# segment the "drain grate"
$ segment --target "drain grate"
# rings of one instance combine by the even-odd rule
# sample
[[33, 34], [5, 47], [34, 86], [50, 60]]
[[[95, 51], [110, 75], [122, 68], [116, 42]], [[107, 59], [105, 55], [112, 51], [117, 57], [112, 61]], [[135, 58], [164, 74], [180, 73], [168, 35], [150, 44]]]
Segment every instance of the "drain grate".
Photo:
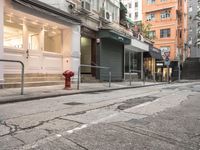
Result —
[[70, 102], [66, 103], [62, 103], [65, 105], [83, 105], [85, 103], [75, 102]]
[[117, 108], [117, 109], [124, 110], [138, 105], [146, 102], [151, 102], [157, 99], [159, 97], [148, 96], [144, 96], [146, 97], [141, 97], [130, 99], [127, 100], [122, 103], [124, 104], [119, 105]]

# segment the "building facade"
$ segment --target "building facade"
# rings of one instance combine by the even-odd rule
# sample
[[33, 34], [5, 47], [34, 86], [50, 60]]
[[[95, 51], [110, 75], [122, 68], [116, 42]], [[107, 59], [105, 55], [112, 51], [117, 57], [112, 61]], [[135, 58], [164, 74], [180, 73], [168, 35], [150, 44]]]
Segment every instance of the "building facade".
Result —
[[[1, 0], [0, 11], [1, 18], [0, 19], [0, 38], [2, 39], [0, 45], [0, 58], [14, 60], [21, 60], [25, 65], [25, 80], [27, 81], [30, 76], [35, 79], [37, 76], [42, 77], [44, 76], [49, 78], [57, 76], [62, 77], [62, 73], [66, 70], [72, 70], [75, 74], [74, 81], [76, 81], [78, 76], [78, 68], [82, 65], [88, 65], [110, 67], [113, 81], [122, 81], [124, 78], [124, 73], [127, 72], [126, 53], [125, 46], [129, 46], [128, 51], [142, 53], [138, 55], [140, 63], [133, 60], [129, 61], [129, 68], [134, 69], [132, 66], [137, 65], [137, 69], [141, 69], [141, 75], [143, 71], [143, 52], [148, 50], [148, 46], [142, 42], [138, 42], [138, 40], [133, 38], [131, 30], [126, 27], [120, 25], [120, 13], [122, 9], [119, 0], [64, 0], [54, 0], [50, 1], [42, 0]], [[4, 65], [0, 66], [0, 80], [3, 82], [7, 82], [7, 77], [12, 77], [19, 76], [20, 72], [20, 66], [10, 63], [4, 63]], [[108, 80], [108, 70], [104, 69], [94, 69], [90, 67], [81, 67], [81, 73], [82, 75], [86, 74], [101, 80]], [[135, 45], [135, 43], [139, 43], [139, 45]]]
[[181, 59], [183, 61], [185, 57], [185, 48], [187, 32], [187, 2], [184, 0], [143, 0], [143, 6], [142, 4], [143, 14], [143, 22], [146, 24], [150, 24], [151, 26], [151, 30], [148, 35], [154, 37], [154, 46], [160, 49], [163, 56], [169, 53], [170, 55], [170, 60], [177, 60]]
[[[124, 45], [129, 44], [131, 40], [132, 32], [128, 31], [125, 27], [120, 26], [120, 0], [106, 0], [102, 1], [98, 0], [86, 0], [78, 1], [74, 0], [68, 1], [59, 1], [55, 0], [50, 2], [47, 1], [45, 2], [57, 8], [59, 8], [71, 14], [73, 14], [81, 18], [82, 23], [81, 24], [81, 28], [80, 51], [81, 52], [80, 59], [80, 65], [95, 65], [107, 67], [110, 67], [112, 72], [112, 79], [120, 81], [123, 80], [124, 75]], [[82, 77], [91, 75], [91, 76], [101, 80], [108, 80], [108, 70], [102, 69], [95, 69], [88, 67], [83, 66], [81, 69], [81, 73]]]
[[126, 6], [127, 10], [127, 17], [130, 18], [135, 22], [143, 21], [142, 20], [142, 1], [140, 0], [122, 0], [122, 3]]
[[[27, 80], [30, 76], [34, 77], [49, 76], [57, 75], [62, 76], [63, 70], [72, 70], [77, 73], [77, 67], [80, 63], [80, 28], [81, 20], [74, 16], [70, 16], [66, 13], [39, 1], [35, 1], [27, 0], [29, 1], [7, 0], [1, 0], [0, 23], [1, 43], [0, 54], [1, 58], [11, 60], [19, 60], [23, 62], [25, 66], [25, 77]], [[21, 73], [21, 66], [17, 64], [13, 63], [4, 63], [3, 67], [3, 71], [1, 71], [1, 77], [5, 83], [8, 77], [10, 81], [10, 77], [14, 78]]]
[[200, 12], [200, 2], [198, 1], [192, 0], [188, 0], [188, 46], [189, 46], [191, 51], [190, 53], [190, 57], [195, 58], [199, 58], [200, 56], [200, 43], [197, 42], [200, 41], [200, 36], [199, 38], [200, 30], [200, 17], [197, 17], [198, 13], [199, 10]]

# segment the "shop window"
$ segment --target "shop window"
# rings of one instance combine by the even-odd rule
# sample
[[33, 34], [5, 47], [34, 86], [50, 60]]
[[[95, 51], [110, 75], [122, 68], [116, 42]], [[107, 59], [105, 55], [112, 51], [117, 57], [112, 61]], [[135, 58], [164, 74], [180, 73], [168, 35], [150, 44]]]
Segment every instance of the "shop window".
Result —
[[140, 64], [141, 58], [140, 53], [129, 51], [125, 51], [125, 73], [129, 73], [129, 68], [131, 71], [131, 72], [138, 70], [140, 70]]
[[28, 30], [28, 48], [32, 50], [40, 50], [40, 43], [39, 45], [40, 41], [40, 35], [41, 31], [42, 31], [40, 26], [36, 25], [29, 25], [27, 26]]
[[61, 30], [57, 29], [49, 28], [50, 29], [45, 29], [44, 36], [44, 50], [50, 52], [60, 53], [62, 48], [62, 39]]
[[17, 21], [19, 20], [14, 20], [17, 18], [13, 18], [15, 17], [5, 15], [4, 20], [4, 45], [5, 47], [16, 48], [23, 48], [23, 27], [22, 22]]

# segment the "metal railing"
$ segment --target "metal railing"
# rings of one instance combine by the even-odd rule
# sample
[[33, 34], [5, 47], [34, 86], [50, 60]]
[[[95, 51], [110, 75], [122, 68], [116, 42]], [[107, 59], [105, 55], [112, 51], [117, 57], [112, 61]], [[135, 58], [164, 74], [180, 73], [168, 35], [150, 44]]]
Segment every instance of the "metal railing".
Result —
[[131, 86], [132, 81], [131, 74], [132, 73], [141, 73], [141, 70], [129, 70], [129, 85]]
[[25, 94], [24, 93], [24, 63], [21, 61], [16, 60], [12, 60], [0, 59], [1, 62], [7, 62], [20, 63], [22, 67], [21, 74], [21, 95]]
[[107, 69], [109, 72], [109, 87], [111, 87], [111, 79], [112, 81], [111, 77], [112, 79], [111, 75], [112, 77], [111, 68], [109, 67], [101, 66], [97, 66], [89, 65], [81, 64], [78, 68], [78, 77], [77, 86], [77, 90], [79, 90], [80, 86], [81, 71], [81, 67], [97, 68], [100, 69]]

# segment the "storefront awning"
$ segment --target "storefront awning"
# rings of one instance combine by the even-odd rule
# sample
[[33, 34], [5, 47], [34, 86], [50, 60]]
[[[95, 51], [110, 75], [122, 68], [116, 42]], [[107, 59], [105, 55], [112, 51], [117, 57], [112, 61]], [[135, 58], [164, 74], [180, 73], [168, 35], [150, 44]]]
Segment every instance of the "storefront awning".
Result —
[[120, 11], [124, 11], [124, 13], [127, 13], [127, 9], [121, 1], [120, 4]]
[[128, 37], [122, 34], [111, 29], [101, 29], [99, 32], [98, 37], [101, 38], [110, 38], [118, 41], [125, 44], [130, 44], [131, 43], [131, 39]]
[[69, 14], [66, 12], [56, 8], [44, 3], [37, 0], [11, 0], [15, 3], [28, 8], [29, 9], [34, 10], [38, 13], [39, 11], [39, 13], [49, 15], [56, 18], [62, 20], [60, 21], [64, 21], [68, 23], [75, 24], [81, 24], [81, 20], [76, 16], [76, 17], [71, 14]]
[[134, 25], [134, 23], [132, 19], [127, 17], [126, 18], [127, 22], [131, 24], [132, 25]]
[[163, 59], [161, 55], [161, 51], [158, 49], [154, 47], [150, 46], [149, 51], [149, 55], [153, 58], [160, 60], [162, 60]]
[[148, 52], [149, 50], [149, 45], [143, 42], [136, 39], [131, 39], [131, 43], [129, 45], [125, 45], [125, 50], [128, 50], [138, 52]]

